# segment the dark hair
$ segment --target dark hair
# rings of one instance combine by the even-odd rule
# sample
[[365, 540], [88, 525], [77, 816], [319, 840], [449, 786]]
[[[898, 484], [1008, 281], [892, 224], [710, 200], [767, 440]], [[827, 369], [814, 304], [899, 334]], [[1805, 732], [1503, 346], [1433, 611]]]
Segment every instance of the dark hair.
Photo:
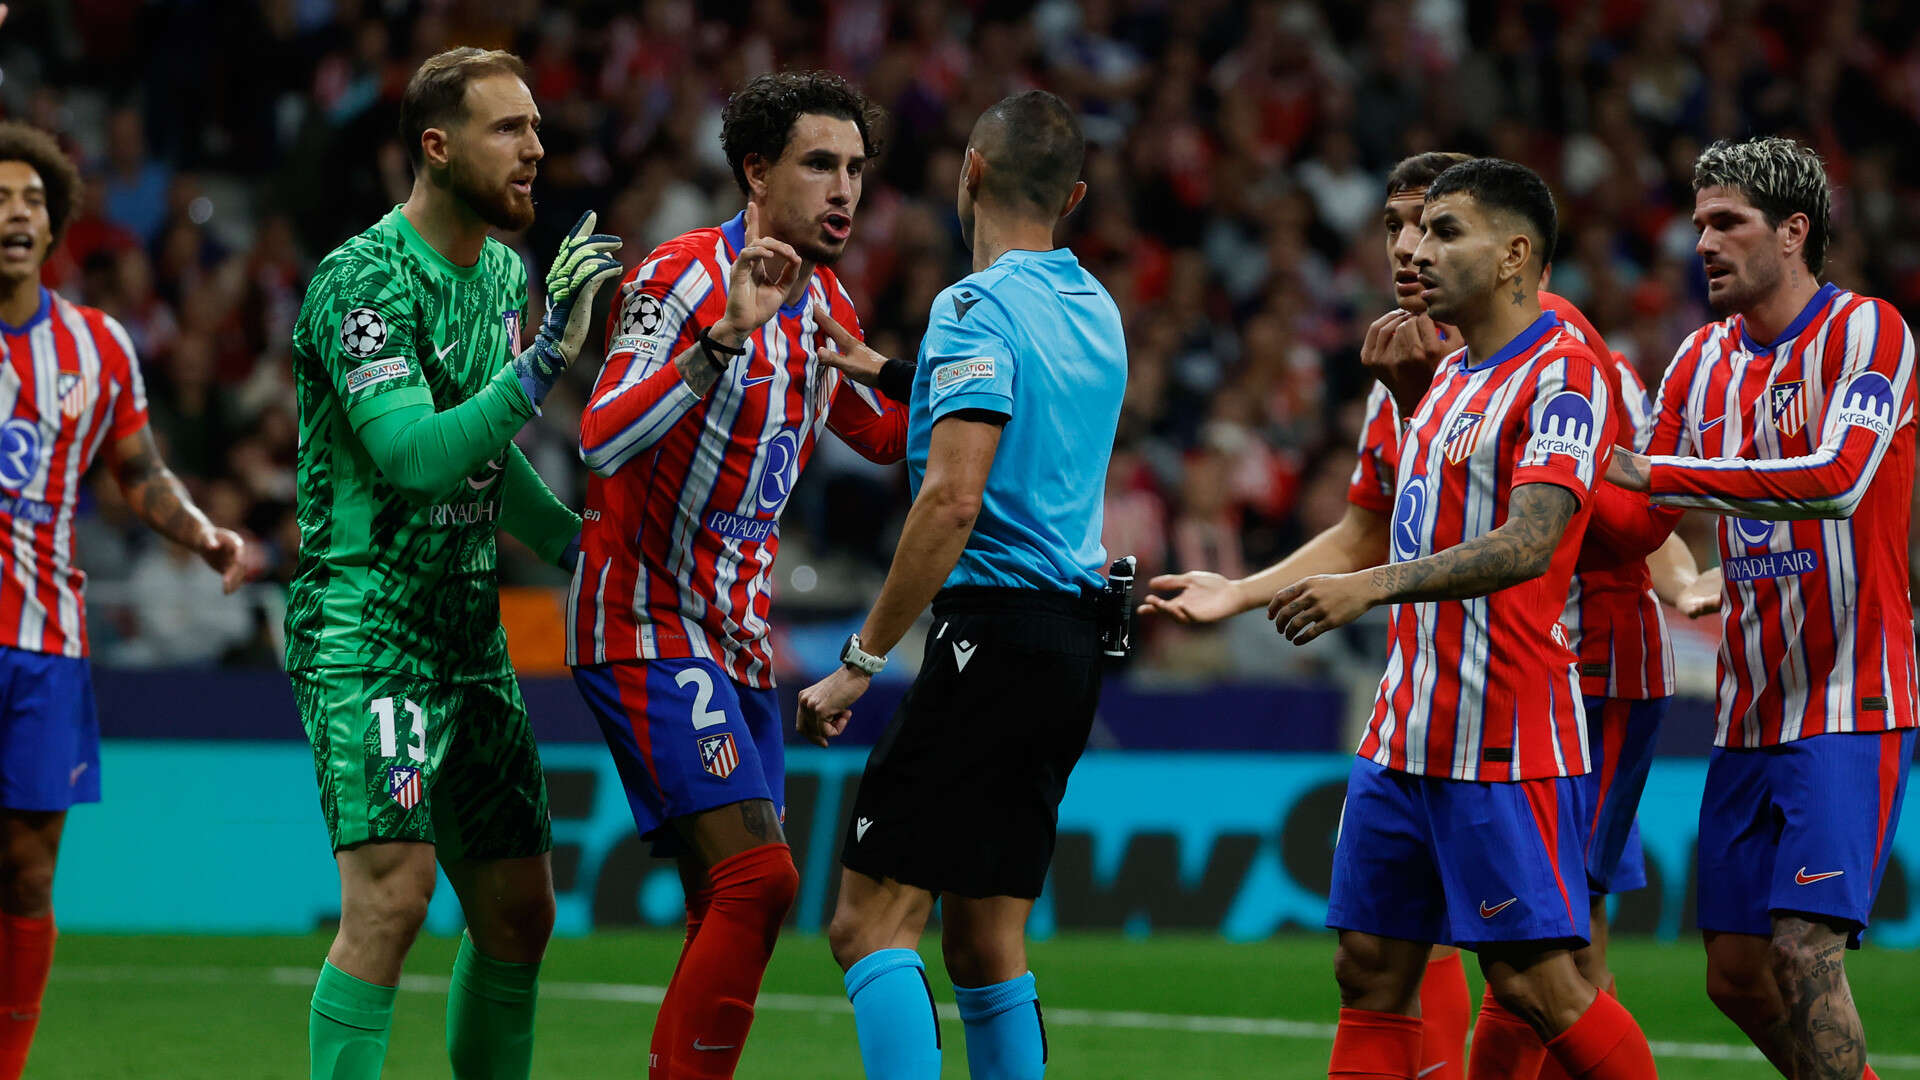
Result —
[[1058, 214], [1081, 174], [1086, 143], [1075, 113], [1060, 97], [1042, 90], [1030, 90], [1004, 98], [984, 112], [970, 135], [970, 144], [989, 164], [983, 184], [983, 193], [996, 204], [1025, 203], [1048, 215]]
[[1392, 199], [1403, 193], [1427, 188], [1442, 173], [1454, 165], [1472, 160], [1472, 155], [1457, 152], [1429, 151], [1404, 158], [1393, 167], [1386, 179], [1386, 198]]
[[722, 147], [742, 194], [751, 194], [744, 167], [746, 156], [754, 153], [770, 164], [784, 153], [797, 119], [810, 113], [852, 121], [860, 134], [865, 156], [871, 161], [879, 155], [884, 145], [880, 130], [886, 117], [883, 110], [841, 76], [827, 71], [765, 73], [754, 78], [729, 97], [722, 115]]
[[0, 161], [19, 161], [34, 168], [44, 185], [51, 235], [49, 253], [59, 244], [78, 207], [82, 185], [82, 180], [77, 166], [50, 133], [20, 122], [0, 122]]
[[1543, 267], [1552, 261], [1557, 238], [1557, 212], [1551, 191], [1539, 175], [1524, 165], [1498, 158], [1475, 158], [1449, 167], [1428, 185], [1425, 200], [1429, 205], [1437, 198], [1457, 192], [1467, 194], [1484, 207], [1520, 217], [1534, 235], [1539, 262]]
[[445, 126], [450, 120], [465, 117], [465, 96], [468, 85], [474, 80], [496, 74], [510, 74], [523, 80], [527, 77], [524, 63], [512, 53], [467, 46], [441, 52], [424, 61], [409, 80], [400, 105], [399, 133], [413, 167], [419, 170], [424, 160], [420, 139], [426, 130]]
[[1815, 275], [1821, 273], [1830, 237], [1832, 195], [1822, 161], [1815, 151], [1789, 139], [1765, 136], [1738, 143], [1718, 140], [1704, 150], [1695, 163], [1693, 188], [1696, 192], [1709, 187], [1726, 187], [1739, 190], [1756, 209], [1760, 210], [1770, 227], [1775, 227], [1795, 213], [1806, 214], [1810, 225], [1802, 254], [1808, 269]]

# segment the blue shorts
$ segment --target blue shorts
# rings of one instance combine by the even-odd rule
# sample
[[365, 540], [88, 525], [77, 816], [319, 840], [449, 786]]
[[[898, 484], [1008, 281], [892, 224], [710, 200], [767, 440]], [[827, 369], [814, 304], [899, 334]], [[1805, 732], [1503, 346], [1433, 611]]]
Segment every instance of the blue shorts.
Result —
[[573, 668], [574, 681], [597, 719], [617, 765], [640, 835], [651, 840], [656, 857], [674, 857], [689, 851], [669, 825], [670, 820], [749, 800], [769, 800], [784, 819], [784, 732], [776, 691], [751, 689], [734, 682], [718, 664], [704, 659], [626, 661]]
[[1595, 895], [1626, 892], [1645, 887], [1647, 879], [1636, 814], [1652, 763], [1659, 725], [1668, 711], [1670, 698], [1639, 700], [1587, 697], [1585, 701], [1592, 771], [1576, 779], [1587, 820], [1587, 874], [1589, 891]]
[[86, 660], [0, 646], [0, 807], [13, 810], [64, 811], [74, 804], [100, 801], [99, 731], [89, 667]]
[[1915, 743], [1914, 729], [1893, 732], [1823, 734], [1771, 747], [1712, 750], [1700, 814], [1698, 924], [1703, 931], [1771, 936], [1773, 912], [1809, 914], [1852, 927], [1848, 946], [1857, 948], [1888, 860]]
[[1584, 886], [1579, 795], [1571, 777], [1509, 782], [1460, 781], [1400, 773], [1358, 757], [1351, 769], [1334, 864], [1326, 926], [1419, 942], [1455, 945], [1466, 948], [1505, 942], [1549, 941], [1585, 944], [1589, 937], [1589, 905]]

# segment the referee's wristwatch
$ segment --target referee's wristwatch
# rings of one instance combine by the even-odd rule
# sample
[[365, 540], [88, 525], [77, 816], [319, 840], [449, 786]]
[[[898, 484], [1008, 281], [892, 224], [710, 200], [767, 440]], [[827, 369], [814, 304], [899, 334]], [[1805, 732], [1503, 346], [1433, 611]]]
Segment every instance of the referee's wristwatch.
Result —
[[840, 662], [847, 667], [864, 673], [870, 676], [878, 674], [887, 665], [887, 656], [867, 653], [862, 647], [858, 634], [854, 633], [849, 635], [840, 653]]

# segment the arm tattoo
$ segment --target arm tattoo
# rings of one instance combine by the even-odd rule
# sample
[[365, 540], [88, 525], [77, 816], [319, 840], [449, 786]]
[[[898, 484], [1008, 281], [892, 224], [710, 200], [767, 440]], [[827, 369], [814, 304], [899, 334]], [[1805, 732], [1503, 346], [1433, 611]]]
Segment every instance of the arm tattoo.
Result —
[[130, 506], [141, 520], [165, 537], [185, 546], [195, 546], [209, 523], [175, 474], [162, 461], [150, 430], [143, 430], [133, 437], [137, 440], [136, 449], [116, 463], [115, 475]]
[[1775, 918], [1772, 950], [1774, 974], [1788, 1010], [1783, 1039], [1796, 1076], [1809, 1080], [1852, 1080], [1865, 1066], [1864, 1032], [1843, 968], [1846, 938], [1832, 927], [1787, 915]]
[[1506, 521], [1493, 531], [1425, 558], [1373, 568], [1373, 582], [1395, 603], [1467, 599], [1482, 596], [1532, 579], [1544, 573], [1577, 506], [1573, 493], [1554, 484], [1531, 483], [1512, 489]]
[[1636, 489], [1649, 483], [1648, 471], [1643, 464], [1646, 460], [1639, 455], [1628, 453], [1615, 454], [1613, 460], [1618, 463], [1621, 471]]
[[703, 399], [719, 379], [721, 373], [707, 358], [704, 350], [696, 340], [675, 357], [674, 363], [686, 385]]

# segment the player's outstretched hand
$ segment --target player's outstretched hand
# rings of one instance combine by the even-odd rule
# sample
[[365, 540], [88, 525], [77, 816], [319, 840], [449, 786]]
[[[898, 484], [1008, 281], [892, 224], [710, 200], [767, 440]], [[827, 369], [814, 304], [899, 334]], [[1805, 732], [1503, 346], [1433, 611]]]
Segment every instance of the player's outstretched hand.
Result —
[[1694, 582], [1681, 591], [1676, 601], [1677, 609], [1692, 619], [1719, 612], [1722, 608], [1723, 590], [1723, 576], [1721, 568], [1715, 567], [1699, 574]]
[[761, 233], [760, 215], [756, 204], [749, 201], [746, 210], [744, 245], [730, 270], [726, 311], [714, 328], [714, 337], [748, 335], [774, 317], [796, 278], [803, 259], [790, 245]]
[[1214, 572], [1192, 571], [1178, 574], [1164, 574], [1153, 577], [1148, 583], [1148, 588], [1156, 592], [1173, 592], [1172, 596], [1162, 597], [1148, 593], [1136, 613], [1143, 615], [1161, 612], [1179, 623], [1188, 625], [1212, 623], [1238, 614], [1249, 607], [1242, 602], [1238, 586], [1234, 581]]
[[546, 277], [547, 312], [532, 344], [513, 361], [524, 390], [537, 407], [565, 369], [577, 358], [591, 324], [593, 299], [599, 288], [622, 272], [622, 265], [612, 253], [622, 246], [618, 236], [593, 233], [597, 214], [586, 211], [563, 241]]
[[803, 690], [799, 696], [796, 729], [801, 736], [820, 747], [828, 747], [828, 740], [843, 733], [851, 717], [850, 707], [866, 690], [871, 682], [871, 677], [842, 665], [826, 677]]
[[234, 592], [258, 571], [257, 559], [252, 557], [255, 553], [236, 531], [214, 526], [202, 534], [197, 553], [210, 567], [221, 575], [224, 593], [230, 594]]
[[868, 346], [835, 320], [824, 305], [816, 303], [813, 307], [814, 318], [835, 348], [821, 346], [816, 349], [816, 360], [822, 365], [836, 369], [859, 384], [871, 387], [876, 386], [887, 359]]
[[1304, 645], [1327, 631], [1351, 622], [1381, 600], [1368, 570], [1350, 574], [1310, 576], [1277, 592], [1268, 606], [1267, 615], [1276, 625], [1276, 629], [1295, 645]]

